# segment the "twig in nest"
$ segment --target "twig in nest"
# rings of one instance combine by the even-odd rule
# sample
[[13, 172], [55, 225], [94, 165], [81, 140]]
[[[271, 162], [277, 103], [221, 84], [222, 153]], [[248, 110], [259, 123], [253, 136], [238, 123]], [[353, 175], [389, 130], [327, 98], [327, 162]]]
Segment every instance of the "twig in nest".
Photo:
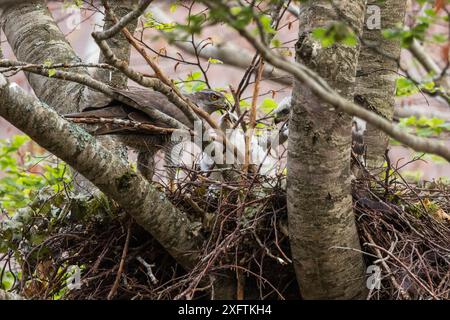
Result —
[[132, 220], [131, 219], [128, 225], [126, 238], [124, 246], [122, 253], [121, 259], [115, 281], [107, 297], [108, 301], [109, 299], [110, 301], [115, 294], [118, 288], [120, 280], [124, 267], [125, 261], [127, 254], [128, 250], [131, 231]]
[[136, 259], [145, 267], [147, 271], [147, 275], [149, 276], [151, 282], [155, 285], [159, 282], [158, 281], [156, 277], [155, 277], [153, 273], [152, 268], [155, 267], [155, 264], [148, 264], [142, 257], [138, 256], [137, 257]]
[[[394, 286], [400, 293], [403, 298], [409, 300], [412, 298], [410, 296], [396, 280], [390, 268], [386, 262], [386, 261], [389, 257], [390, 256], [383, 257], [381, 252], [378, 247], [374, 247], [374, 250], [378, 258], [377, 262], [381, 262], [381, 264], [389, 276], [391, 281]], [[366, 236], [369, 242], [368, 245], [376, 245], [373, 240], [369, 233], [366, 232], [365, 236]], [[394, 247], [394, 243], [391, 247], [391, 250], [388, 251], [391, 252]]]
[[[69, 119], [72, 123], [95, 124], [112, 124], [121, 126], [122, 129], [136, 130], [137, 129], [145, 131], [152, 134], [170, 134], [181, 131], [180, 129], [168, 128], [161, 127], [145, 123], [138, 122], [130, 120], [102, 118], [73, 118]], [[193, 133], [192, 131], [188, 132], [192, 135]]]
[[190, 194], [186, 194], [185, 197], [186, 201], [189, 203], [196, 213], [198, 213], [200, 218], [206, 218], [208, 214], [208, 213], [199, 206], [192, 198]]

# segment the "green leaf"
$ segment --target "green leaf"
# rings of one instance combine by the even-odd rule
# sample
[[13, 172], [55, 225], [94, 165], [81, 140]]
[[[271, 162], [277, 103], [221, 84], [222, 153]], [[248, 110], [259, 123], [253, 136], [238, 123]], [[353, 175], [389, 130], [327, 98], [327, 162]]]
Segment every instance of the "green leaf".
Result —
[[196, 72], [192, 72], [188, 77], [188, 80], [196, 80], [200, 79], [202, 75], [201, 71], [194, 71]]
[[277, 108], [277, 104], [274, 100], [270, 98], [265, 98], [259, 107], [259, 109], [263, 112], [267, 114], [271, 112], [276, 108]]
[[271, 25], [272, 20], [270, 16], [268, 15], [261, 15], [259, 18], [260, 21], [263, 29], [266, 33], [273, 34], [277, 33], [275, 32], [277, 31], [273, 29]]
[[396, 95], [399, 96], [409, 96], [418, 92], [419, 92], [419, 90], [415, 84], [410, 80], [404, 77], [398, 77], [396, 83]]
[[271, 45], [276, 48], [282, 47], [281, 46], [282, 44], [280, 40], [281, 39], [275, 38], [273, 40], [272, 38]]
[[146, 12], [144, 16], [145, 20], [144, 21], [144, 27], [151, 28], [158, 30], [161, 30], [169, 32], [176, 28], [176, 24], [172, 22], [167, 23], [163, 23], [158, 21], [153, 18], [153, 14], [150, 12]]
[[178, 7], [178, 3], [176, 2], [172, 3], [171, 2], [169, 9], [170, 13], [174, 13], [177, 9]]
[[48, 75], [49, 77], [53, 77], [56, 73], [56, 69], [49, 69], [48, 71]]
[[70, 7], [74, 7], [79, 9], [81, 8], [83, 4], [83, 0], [64, 0], [63, 8], [64, 7], [66, 9]]
[[432, 37], [433, 41], [440, 44], [446, 43], [448, 40], [448, 39], [447, 35], [439, 33], [435, 33], [437, 34], [433, 34]]
[[214, 64], [223, 64], [223, 62], [221, 60], [213, 58], [210, 57], [208, 60], [209, 63]]
[[358, 40], [356, 36], [354, 35], [350, 36], [348, 36], [342, 41], [345, 45], [350, 46], [356, 46], [358, 44]]
[[434, 91], [435, 87], [435, 82], [431, 81], [423, 83], [420, 86], [421, 89], [424, 89], [428, 91]]
[[318, 40], [322, 40], [322, 41], [326, 38], [327, 34], [327, 29], [323, 28], [317, 28], [312, 31], [312, 33], [313, 37]]
[[327, 28], [317, 28], [312, 31], [313, 38], [321, 41], [322, 47], [326, 48], [331, 46], [336, 43], [341, 43], [348, 46], [354, 46], [358, 43], [358, 39], [352, 30], [344, 23], [338, 22], [340, 23], [335, 23]]

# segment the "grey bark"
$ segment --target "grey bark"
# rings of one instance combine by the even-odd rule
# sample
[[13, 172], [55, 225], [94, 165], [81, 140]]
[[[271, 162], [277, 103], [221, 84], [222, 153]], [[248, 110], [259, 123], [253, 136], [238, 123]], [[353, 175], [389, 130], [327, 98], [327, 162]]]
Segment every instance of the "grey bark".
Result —
[[78, 126], [63, 119], [51, 108], [28, 95], [18, 86], [9, 84], [4, 77], [0, 74], [0, 115], [27, 134], [35, 141], [43, 147], [66, 162], [88, 179], [98, 188], [122, 207], [134, 218], [137, 223], [154, 236], [177, 261], [186, 268], [192, 268], [198, 260], [198, 249], [204, 240], [196, 232], [195, 226], [189, 221], [186, 215], [181, 212], [161, 193], [141, 176], [132, 170], [127, 163], [102, 146], [95, 138]]
[[[73, 50], [56, 24], [44, 2], [34, 0], [9, 6], [3, 10], [2, 19], [3, 28], [8, 41], [12, 48], [18, 60], [25, 61], [29, 63], [42, 64], [47, 60], [53, 63], [77, 63], [82, 62]], [[84, 86], [76, 83], [43, 77], [39, 75], [27, 73], [29, 82], [38, 98], [49, 105], [61, 114], [75, 112], [80, 110], [80, 103]], [[88, 74], [87, 68], [76, 68], [70, 71], [82, 74]]]
[[0, 301], [5, 300], [25, 300], [23, 297], [17, 294], [0, 289]]
[[[303, 299], [355, 299], [364, 297], [364, 265], [361, 253], [357, 252], [360, 247], [352, 209], [351, 184], [349, 168], [351, 147], [351, 116], [335, 110], [312, 92], [311, 88], [296, 80], [294, 86], [292, 104], [293, 110], [289, 124], [287, 193], [290, 242], [297, 277]], [[359, 51], [359, 47], [352, 47], [336, 44], [328, 48], [322, 48], [319, 41], [315, 40], [311, 33], [313, 29], [326, 26], [333, 21], [349, 21], [356, 32], [361, 33], [365, 6], [365, 0], [344, 0], [334, 2], [339, 9], [339, 15], [328, 0], [310, 1], [303, 5], [299, 17], [300, 25], [299, 40], [296, 47], [296, 60], [316, 71], [332, 87], [348, 99], [352, 99]]]
[[[60, 118], [54, 111], [25, 94], [20, 88], [9, 86], [1, 75], [0, 114], [42, 146], [65, 161], [88, 179], [108, 196], [124, 207], [135, 220], [155, 237], [179, 263], [187, 268], [192, 267], [197, 260], [197, 247], [202, 241], [195, 235], [195, 231], [185, 215], [177, 209], [159, 192], [133, 171], [119, 158], [107, 150], [91, 136], [78, 127]], [[40, 64], [50, 57], [52, 63], [72, 63], [80, 61], [53, 20], [46, 6], [39, 0], [7, 7], [3, 13], [2, 20], [7, 38], [19, 60]], [[29, 73], [28, 78], [37, 96], [60, 113], [71, 113], [77, 111], [82, 107], [81, 98], [84, 86], [74, 82], [52, 79]], [[87, 70], [83, 68], [71, 70], [87, 75]]]
[[[119, 32], [110, 39], [106, 40], [109, 46], [117, 58], [125, 62], [129, 62], [130, 56], [130, 49], [131, 47], [124, 35]], [[95, 78], [111, 85], [117, 88], [126, 88], [128, 79], [126, 75], [117, 70], [111, 72], [111, 71], [103, 69], [98, 69], [94, 75]], [[131, 1], [110, 0], [109, 2], [112, 10], [117, 18], [121, 18], [131, 11]], [[114, 26], [114, 23], [109, 14], [105, 12], [103, 31], [107, 30]], [[132, 33], [134, 33], [138, 22], [135, 20], [127, 25], [127, 29]], [[99, 63], [107, 63], [107, 60], [100, 50]]]
[[[44, 1], [35, 0], [27, 2], [14, 4], [7, 7], [3, 10], [2, 18], [3, 30], [18, 60], [36, 64], [42, 64], [47, 61], [51, 63], [77, 63], [82, 61], [76, 54], [55, 22]], [[77, 83], [50, 78], [31, 73], [26, 73], [29, 82], [38, 98], [62, 114], [79, 111], [83, 108], [85, 87]], [[79, 192], [91, 194], [98, 192], [89, 182], [78, 175], [74, 174], [75, 185]], [[88, 75], [87, 68], [74, 68], [71, 72]]]
[[[390, 121], [392, 121], [394, 113], [394, 102], [398, 64], [398, 60], [400, 57], [401, 45], [399, 40], [390, 40], [383, 38], [382, 29], [393, 28], [398, 24], [402, 24], [404, 20], [406, 8], [406, 0], [386, 0], [382, 2], [375, 0], [369, 0], [367, 5], [377, 5], [381, 10], [381, 28], [369, 29], [370, 24], [366, 23], [364, 29], [363, 38], [363, 42], [359, 59], [356, 87], [355, 102], [370, 110], [375, 112]], [[389, 143], [389, 136], [381, 130], [377, 129], [372, 125], [368, 124], [365, 134], [366, 156], [366, 166], [369, 168], [381, 168], [384, 162], [384, 155]]]
[[[95, 69], [94, 78], [116, 88], [120, 88], [124, 89], [127, 87], [128, 77], [118, 70]], [[114, 53], [119, 59], [129, 64], [131, 47], [124, 35], [121, 33], [117, 33], [111, 38], [107, 40], [107, 42]], [[126, 147], [122, 145], [114, 137], [106, 136], [100, 136], [98, 138], [106, 148], [114, 152], [125, 159], [127, 159], [127, 151]], [[128, 1], [111, 0], [109, 3], [113, 12], [119, 19], [131, 11], [131, 3]], [[103, 31], [110, 29], [114, 24], [109, 14], [105, 12]], [[133, 33], [135, 30], [137, 25], [137, 21], [133, 21], [126, 26]], [[88, 99], [95, 99], [97, 95], [102, 94], [97, 92], [89, 90]], [[107, 63], [106, 59], [100, 50], [99, 55], [99, 63]]]

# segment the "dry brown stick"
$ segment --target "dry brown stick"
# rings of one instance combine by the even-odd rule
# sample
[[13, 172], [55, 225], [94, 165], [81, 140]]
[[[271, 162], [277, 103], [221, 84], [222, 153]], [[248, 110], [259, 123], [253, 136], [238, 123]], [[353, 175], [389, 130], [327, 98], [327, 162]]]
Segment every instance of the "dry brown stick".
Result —
[[190, 194], [186, 194], [185, 197], [186, 200], [191, 206], [194, 210], [195, 212], [199, 214], [199, 217], [204, 218], [209, 214], [204, 210], [193, 200], [191, 195]]
[[128, 225], [126, 238], [120, 262], [118, 271], [116, 275], [115, 281], [107, 297], [108, 300], [111, 300], [114, 295], [115, 295], [118, 288], [121, 276], [123, 272], [125, 261], [127, 254], [128, 250], [131, 231], [132, 220], [131, 219]]
[[256, 75], [251, 107], [249, 123], [249, 131], [246, 132], [245, 139], [245, 154], [243, 170], [246, 172], [248, 171], [250, 162], [250, 150], [251, 138], [253, 131], [256, 126], [256, 115], [257, 111], [256, 106], [259, 93], [260, 83], [262, 75], [264, 68], [264, 62], [262, 58], [259, 61], [257, 73]]
[[[118, 119], [103, 118], [69, 118], [68, 120], [74, 123], [93, 124], [116, 124], [121, 126], [125, 129], [139, 129], [147, 131], [153, 134], [171, 134], [177, 132], [186, 132], [183, 130], [172, 128], [166, 128], [153, 125], [147, 123], [143, 123], [130, 120]], [[189, 132], [192, 136], [194, 134], [191, 129]]]
[[244, 292], [245, 282], [244, 271], [240, 269], [237, 269], [236, 272], [237, 280], [236, 299], [239, 300], [244, 300], [245, 296], [245, 290]]

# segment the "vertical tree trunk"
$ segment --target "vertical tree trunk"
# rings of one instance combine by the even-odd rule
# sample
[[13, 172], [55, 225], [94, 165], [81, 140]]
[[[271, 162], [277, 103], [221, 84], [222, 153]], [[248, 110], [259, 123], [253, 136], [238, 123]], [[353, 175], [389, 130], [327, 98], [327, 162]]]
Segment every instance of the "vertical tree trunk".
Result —
[[[113, 71], [99, 68], [94, 71], [93, 77], [98, 80], [117, 88], [126, 88], [128, 79], [125, 74], [117, 70]], [[128, 63], [130, 59], [130, 52], [131, 46], [123, 34], [119, 32], [110, 39], [106, 40], [108, 44], [117, 58]], [[122, 145], [115, 137], [106, 135], [97, 137], [104, 147], [113, 152], [128, 162], [128, 155], [126, 146]], [[110, 0], [109, 4], [112, 11], [119, 20], [131, 11], [132, 3], [128, 1]], [[83, 105], [89, 106], [89, 102], [98, 99], [104, 99], [103, 94], [92, 90], [85, 90], [85, 95], [83, 98]], [[87, 180], [80, 179], [77, 181], [81, 188], [79, 191], [86, 190], [92, 191], [95, 187]], [[114, 26], [114, 22], [110, 16], [105, 12], [103, 30], [107, 30]], [[130, 32], [134, 33], [137, 25], [137, 21], [132, 21], [127, 27]], [[100, 50], [98, 63], [108, 63]]]
[[[384, 38], [381, 30], [394, 27], [398, 24], [403, 23], [406, 9], [406, 0], [386, 0], [381, 2], [376, 0], [368, 0], [367, 22], [364, 27], [363, 42], [359, 59], [356, 84], [355, 101], [366, 108], [375, 112], [389, 120], [392, 120], [394, 112], [394, 98], [398, 66], [398, 60], [400, 56], [401, 46], [399, 40], [389, 40]], [[366, 164], [368, 168], [378, 168], [382, 166], [384, 162], [384, 155], [389, 142], [389, 137], [383, 132], [368, 124], [365, 135], [366, 153]], [[379, 21], [382, 25], [377, 25]]]
[[[117, 88], [126, 88], [128, 79], [126, 75], [117, 70], [95, 69], [94, 78]], [[108, 44], [117, 58], [128, 63], [129, 63], [130, 57], [131, 46], [122, 32], [119, 32], [110, 39], [106, 40]], [[114, 152], [124, 159], [127, 159], [127, 151], [126, 147], [120, 144], [114, 137], [108, 136], [99, 136], [98, 138], [107, 149]], [[112, 11], [118, 19], [120, 19], [132, 10], [132, 3], [129, 1], [112, 0], [108, 2]], [[110, 16], [106, 13], [105, 13], [103, 30], [107, 30], [114, 26], [114, 22]], [[86, 100], [96, 99], [97, 96], [103, 94], [88, 89]], [[137, 21], [133, 21], [127, 25], [127, 29], [133, 34], [137, 25]], [[100, 50], [99, 63], [107, 63], [106, 59]]]
[[[291, 248], [294, 260], [294, 265], [302, 296], [306, 299], [350, 299], [363, 298], [365, 289], [363, 256], [358, 251], [360, 247], [352, 209], [350, 170], [351, 136], [351, 119], [347, 114], [338, 113], [312, 93], [310, 89], [295, 80], [292, 104], [293, 111], [289, 125], [288, 178], [287, 198]], [[320, 42], [313, 37], [311, 33], [315, 28], [324, 27], [335, 21], [348, 21], [358, 34], [362, 29], [365, 6], [365, 0], [349, 0], [333, 1], [336, 7], [328, 0], [308, 1], [302, 7], [299, 17], [300, 25], [299, 38], [296, 48], [296, 59], [316, 71], [333, 87], [352, 100], [359, 51], [359, 47], [350, 47], [338, 44], [322, 49]]]
[[[121, 31], [112, 38], [106, 41], [114, 53], [116, 57], [123, 61], [129, 62], [130, 56], [130, 45]], [[98, 69], [94, 76], [95, 78], [118, 88], [126, 88], [128, 78], [121, 72], [117, 70], [113, 71], [101, 69]], [[112, 0], [109, 3], [112, 10], [117, 18], [120, 19], [132, 10], [132, 2], [128, 1]], [[114, 26], [114, 22], [108, 14], [105, 14], [103, 30], [107, 30]], [[137, 22], [136, 20], [127, 25], [127, 29], [133, 34], [137, 26]], [[105, 63], [107, 62], [101, 51], [100, 50], [99, 63]]]

